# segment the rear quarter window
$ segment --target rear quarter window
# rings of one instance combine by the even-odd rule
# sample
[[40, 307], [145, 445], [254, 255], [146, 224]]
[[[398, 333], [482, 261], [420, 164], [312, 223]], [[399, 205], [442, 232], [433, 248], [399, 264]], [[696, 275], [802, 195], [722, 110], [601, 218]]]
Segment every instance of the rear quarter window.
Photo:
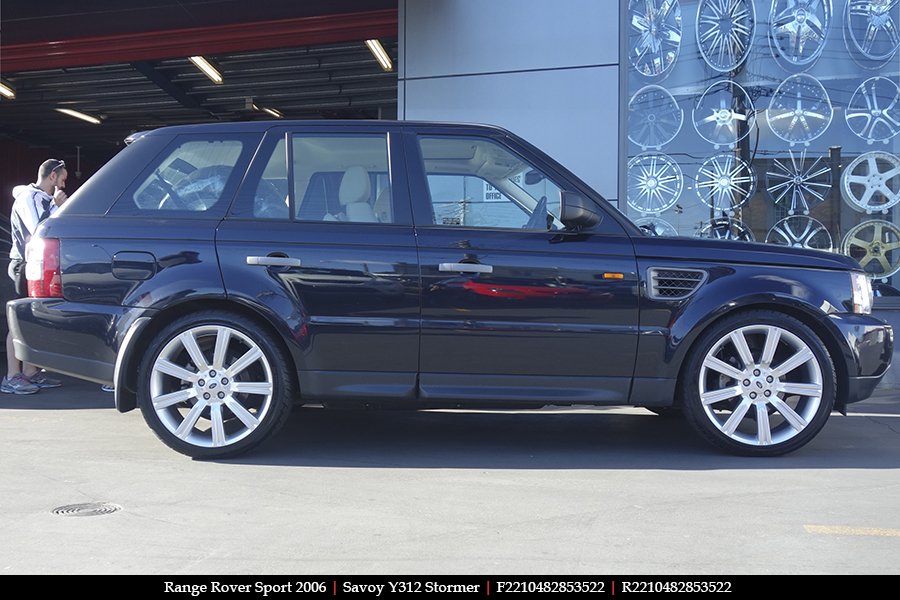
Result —
[[127, 215], [155, 215], [168, 218], [201, 218], [220, 217], [225, 213], [238, 183], [242, 178], [249, 158], [258, 143], [258, 136], [236, 134], [216, 136], [179, 136], [163, 152], [159, 153], [111, 208], [110, 214]]

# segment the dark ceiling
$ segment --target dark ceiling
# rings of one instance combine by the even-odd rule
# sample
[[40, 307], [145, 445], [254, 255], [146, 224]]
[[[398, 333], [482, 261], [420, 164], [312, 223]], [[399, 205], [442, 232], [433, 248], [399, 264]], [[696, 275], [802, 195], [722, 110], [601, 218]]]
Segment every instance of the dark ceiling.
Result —
[[[365, 14], [339, 33], [318, 32], [319, 17], [339, 15], [320, 24], [325, 28], [351, 20], [359, 13], [396, 11], [396, 1], [179, 0], [97, 1], [78, 3], [50, 2], [39, 3], [0, 0], [0, 76], [16, 88], [16, 100], [0, 100], [0, 137], [53, 148], [80, 147], [82, 152], [111, 156], [131, 132], [172, 124], [273, 118], [251, 106], [276, 108], [287, 118], [396, 118], [397, 71], [384, 72], [366, 47]], [[154, 33], [186, 29], [173, 45], [175, 51], [157, 44], [143, 53], [156, 53], [158, 58], [147, 58], [128, 46], [130, 37], [154, 43]], [[61, 41], [86, 42], [99, 50], [103, 59], [76, 64], [81, 55], [51, 54]], [[185, 57], [201, 53], [219, 68], [225, 82], [215, 85]], [[256, 33], [250, 41], [234, 42], [239, 50], [202, 53], [203, 48], [228, 48], [230, 38], [221, 32], [233, 26]], [[299, 22], [305, 35], [275, 37], [264, 35], [271, 25], [286, 24], [295, 27]], [[92, 125], [53, 110], [57, 108], [72, 108], [102, 118], [102, 125]], [[10, 72], [4, 65], [17, 64], [24, 49], [44, 67]], [[391, 26], [392, 36], [379, 36], [396, 65], [397, 45], [396, 28]], [[211, 44], [204, 33], [219, 30], [216, 44]], [[304, 45], [305, 40], [320, 41], [331, 37], [340, 41]]]

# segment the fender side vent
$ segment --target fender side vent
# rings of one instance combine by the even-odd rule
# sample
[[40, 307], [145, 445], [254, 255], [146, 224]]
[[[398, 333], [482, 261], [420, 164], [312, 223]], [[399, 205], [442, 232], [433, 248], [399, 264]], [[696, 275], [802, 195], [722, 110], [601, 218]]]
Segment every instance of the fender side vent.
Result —
[[652, 299], [673, 300], [679, 300], [687, 298], [697, 290], [707, 278], [707, 272], [702, 270], [688, 269], [650, 268], [648, 272], [649, 286], [649, 294]]

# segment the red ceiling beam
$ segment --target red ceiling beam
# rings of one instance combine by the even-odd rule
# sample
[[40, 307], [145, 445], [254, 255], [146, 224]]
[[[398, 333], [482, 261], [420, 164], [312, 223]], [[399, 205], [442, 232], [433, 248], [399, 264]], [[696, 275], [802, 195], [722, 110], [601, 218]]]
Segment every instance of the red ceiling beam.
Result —
[[241, 24], [164, 30], [160, 31], [120, 34], [0, 46], [0, 69], [4, 73], [161, 59], [197, 55], [212, 55], [236, 52], [335, 43], [387, 37], [394, 38], [398, 36], [398, 15], [396, 9], [253, 22]]

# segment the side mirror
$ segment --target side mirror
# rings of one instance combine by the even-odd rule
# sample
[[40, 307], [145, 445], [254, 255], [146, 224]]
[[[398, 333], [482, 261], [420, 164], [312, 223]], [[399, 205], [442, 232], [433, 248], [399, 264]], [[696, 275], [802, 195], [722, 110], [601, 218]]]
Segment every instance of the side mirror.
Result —
[[599, 208], [594, 202], [578, 193], [567, 191], [562, 191], [561, 220], [565, 227], [569, 229], [580, 229], [592, 227], [600, 222], [602, 217]]
[[541, 182], [545, 177], [542, 173], [534, 169], [533, 169], [525, 173], [524, 180], [526, 185], [534, 185]]

